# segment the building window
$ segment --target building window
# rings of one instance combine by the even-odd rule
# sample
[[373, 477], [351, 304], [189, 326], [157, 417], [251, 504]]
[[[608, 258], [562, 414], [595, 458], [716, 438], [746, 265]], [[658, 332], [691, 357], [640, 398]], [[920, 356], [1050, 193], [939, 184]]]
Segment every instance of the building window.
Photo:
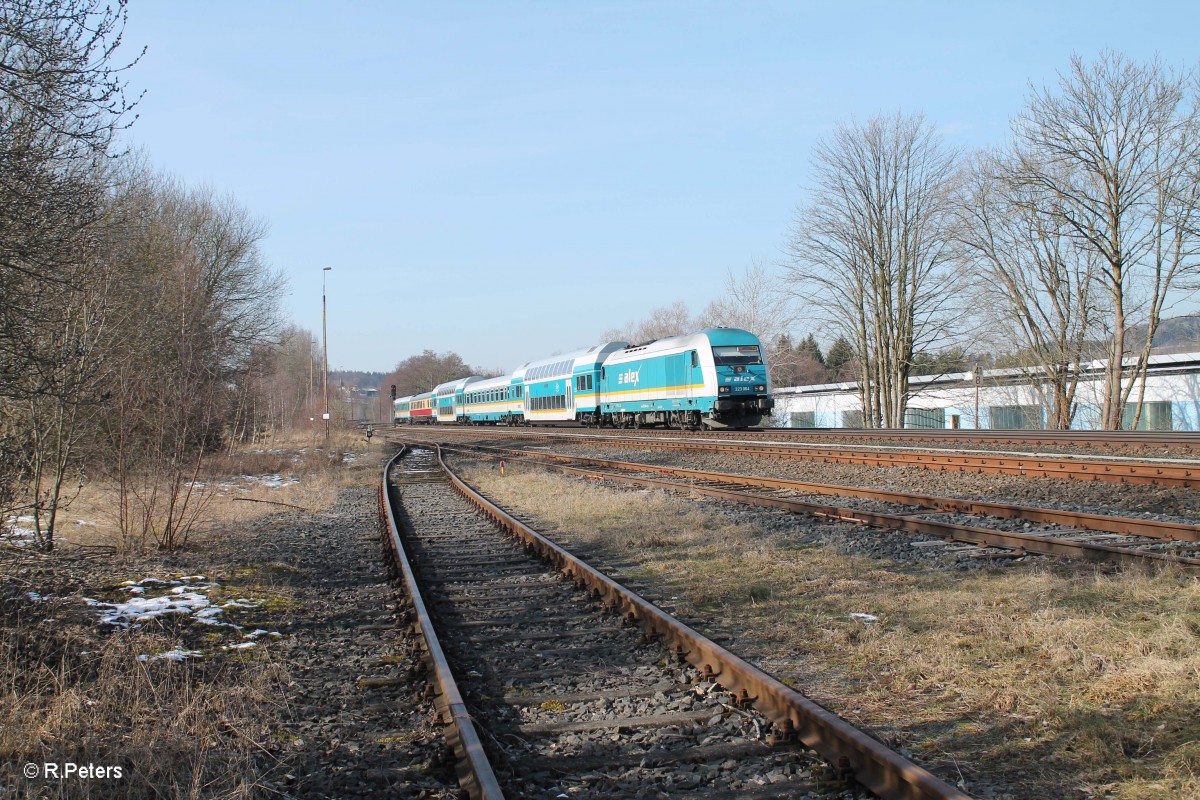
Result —
[[918, 429], [944, 429], [946, 424], [945, 409], [923, 409], [907, 408], [905, 412], [904, 427]]
[[[1173, 430], [1172, 405], [1170, 401], [1152, 401], [1142, 403], [1140, 416], [1137, 423], [1137, 430]], [[1126, 406], [1123, 412], [1122, 425], [1123, 430], [1133, 430], [1134, 420], [1138, 405], [1135, 401]]]
[[993, 429], [1039, 429], [1043, 427], [1043, 409], [1041, 405], [1012, 405], [1010, 406], [993, 406], [989, 408], [989, 427]]

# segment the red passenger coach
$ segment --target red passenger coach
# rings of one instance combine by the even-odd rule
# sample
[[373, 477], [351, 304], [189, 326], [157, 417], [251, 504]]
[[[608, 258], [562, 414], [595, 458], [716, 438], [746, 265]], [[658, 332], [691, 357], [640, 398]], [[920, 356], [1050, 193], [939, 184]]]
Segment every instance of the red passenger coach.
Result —
[[432, 391], [408, 397], [400, 398], [394, 401], [394, 421], [398, 424], [429, 424], [435, 421], [434, 395]]

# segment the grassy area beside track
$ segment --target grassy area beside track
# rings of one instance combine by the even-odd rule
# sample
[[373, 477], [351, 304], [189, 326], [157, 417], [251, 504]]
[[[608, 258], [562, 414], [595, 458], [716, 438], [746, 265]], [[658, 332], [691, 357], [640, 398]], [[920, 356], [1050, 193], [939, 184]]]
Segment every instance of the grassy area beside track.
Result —
[[956, 763], [968, 789], [978, 796], [1019, 798], [1104, 797], [1135, 800], [1200, 796], [1200, 583], [1171, 572], [1098, 574], [1049, 563], [961, 573], [856, 555], [830, 543], [830, 530], [852, 530], [761, 511], [717, 512], [709, 505], [661, 492], [623, 491], [514, 465], [503, 478], [488, 462], [473, 462], [464, 476], [501, 505], [534, 519], [533, 525], [594, 559], [620, 564], [624, 581], [708, 631], [736, 636], [732, 648], [849, 719], [929, 763]]
[[[370, 674], [369, 659], [395, 659], [405, 669], [400, 640], [384, 630], [354, 632], [359, 619], [387, 621], [388, 610], [378, 597], [390, 592], [381, 553], [375, 545], [374, 496], [383, 464], [380, 447], [364, 455], [365, 442], [359, 433], [338, 436], [328, 454], [308, 440], [279, 443], [209, 460], [202, 476], [203, 510], [185, 547], [168, 553], [122, 539], [117, 530], [112, 488], [89, 484], [69, 511], [56, 552], [44, 554], [0, 541], [0, 798], [250, 797], [363, 794], [360, 750], [390, 770], [371, 779], [377, 788], [416, 797], [427, 783], [437, 797], [443, 781], [427, 779], [441, 748], [435, 733], [428, 743], [418, 720], [411, 730], [384, 714], [425, 714], [419, 703], [389, 703], [387, 712], [367, 710], [381, 690], [360, 689], [354, 681]], [[101, 613], [133, 598], [169, 598], [176, 589], [180, 598], [202, 594], [209, 621], [197, 613], [171, 613], [122, 626], [101, 622]], [[25, 765], [49, 763], [120, 767], [122, 775], [61, 781], [24, 776]], [[304, 542], [345, 554], [331, 565], [332, 554], [305, 556]], [[361, 737], [341, 733], [342, 715], [350, 715]], [[340, 768], [361, 773], [336, 784], [327, 776]], [[377, 717], [396, 741], [378, 741]], [[360, 520], [346, 521], [347, 507], [360, 509]], [[346, 577], [343, 562], [354, 561], [359, 572]]]

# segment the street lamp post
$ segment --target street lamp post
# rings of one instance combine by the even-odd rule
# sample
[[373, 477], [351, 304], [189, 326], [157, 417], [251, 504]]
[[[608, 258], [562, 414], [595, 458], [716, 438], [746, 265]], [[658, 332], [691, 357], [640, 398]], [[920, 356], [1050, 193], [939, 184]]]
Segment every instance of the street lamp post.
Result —
[[325, 449], [328, 450], [330, 441], [330, 415], [328, 389], [327, 329], [326, 300], [326, 273], [330, 271], [332, 267], [324, 267], [323, 272], [322, 309], [322, 353], [323, 392], [325, 435]]
[[980, 365], [976, 363], [972, 371], [974, 386], [974, 426], [977, 430], [981, 428], [980, 419]]

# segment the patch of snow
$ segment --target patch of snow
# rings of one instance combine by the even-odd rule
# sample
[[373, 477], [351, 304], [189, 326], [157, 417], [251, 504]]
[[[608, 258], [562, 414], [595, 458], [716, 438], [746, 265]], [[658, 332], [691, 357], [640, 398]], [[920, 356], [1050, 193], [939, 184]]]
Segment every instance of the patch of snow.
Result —
[[[143, 623], [168, 614], [189, 615], [195, 623], [216, 627], [224, 627], [243, 632], [245, 627], [223, 619], [224, 610], [229, 608], [256, 609], [262, 606], [261, 601], [243, 597], [220, 604], [213, 603], [207, 593], [220, 584], [201, 575], [188, 575], [169, 580], [149, 577], [136, 581], [124, 581], [119, 587], [134, 595], [124, 602], [108, 602], [90, 598], [83, 598], [88, 606], [99, 609], [101, 623], [136, 629]], [[246, 649], [256, 645], [259, 638], [265, 636], [281, 638], [283, 634], [256, 628], [252, 633], [243, 633], [244, 642], [222, 648], [228, 650]], [[164, 654], [138, 656], [141, 661], [164, 659], [178, 660], [203, 656], [198, 652], [177, 649]]]
[[866, 624], [869, 624], [877, 621], [878, 617], [872, 614], [860, 612], [853, 612], [849, 615], [851, 619], [854, 619], [860, 621]]
[[276, 474], [255, 476], [245, 475], [240, 476], [240, 480], [249, 483], [256, 483], [267, 488], [280, 488], [287, 485], [299, 484], [299, 479], [293, 476], [285, 477], [277, 473]]
[[88, 606], [106, 609], [101, 615], [101, 622], [126, 627], [133, 623], [142, 623], [167, 614], [190, 614], [211, 604], [207, 596], [197, 592], [182, 592], [177, 594], [157, 597], [135, 597], [124, 603], [109, 603], [88, 598], [83, 598]]
[[137, 656], [137, 660], [143, 662], [162, 660], [168, 660], [177, 662], [181, 662], [189, 658], [199, 658], [203, 657], [203, 653], [196, 651], [184, 650], [178, 647], [166, 652], [157, 654], [151, 656], [143, 654]]
[[22, 527], [20, 523], [29, 523], [36, 519], [32, 516], [16, 516], [7, 518], [0, 526], [0, 540], [16, 547], [27, 547], [36, 540], [36, 530]]

